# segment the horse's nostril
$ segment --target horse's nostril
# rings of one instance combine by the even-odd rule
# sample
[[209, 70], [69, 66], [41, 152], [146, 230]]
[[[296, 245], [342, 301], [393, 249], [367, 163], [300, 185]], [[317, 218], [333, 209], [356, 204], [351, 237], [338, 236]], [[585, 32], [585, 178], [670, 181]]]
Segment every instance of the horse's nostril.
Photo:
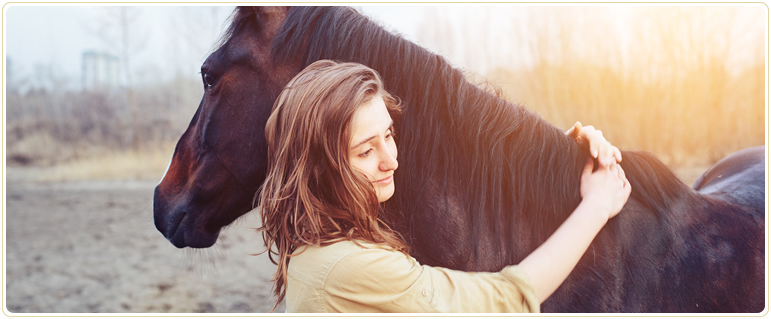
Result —
[[154, 221], [156, 228], [165, 238], [170, 239], [175, 236], [176, 233], [180, 231], [182, 223], [184, 222], [187, 211], [182, 209], [168, 209], [168, 202], [164, 200], [162, 196], [159, 196], [158, 188], [156, 188], [156, 193], [154, 197], [153, 207], [154, 209]]
[[165, 230], [161, 231], [164, 235], [172, 244], [178, 248], [182, 248], [188, 246], [185, 239], [185, 233], [188, 231], [189, 225], [186, 225], [187, 218], [187, 212], [182, 210], [178, 211], [175, 211], [167, 217], [165, 225]]
[[186, 211], [178, 211], [178, 212], [171, 213], [167, 219], [167, 223], [166, 227], [167, 233], [163, 233], [167, 239], [171, 239], [173, 237], [179, 232], [185, 228], [182, 225], [186, 216]]

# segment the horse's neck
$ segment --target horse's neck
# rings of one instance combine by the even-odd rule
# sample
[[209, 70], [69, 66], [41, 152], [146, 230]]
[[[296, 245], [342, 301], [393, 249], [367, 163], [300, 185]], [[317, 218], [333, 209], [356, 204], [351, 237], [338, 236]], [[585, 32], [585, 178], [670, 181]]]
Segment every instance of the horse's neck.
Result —
[[[579, 189], [580, 171], [586, 158], [579, 146], [561, 131], [524, 107], [514, 105], [468, 82], [458, 70], [451, 70], [440, 79], [423, 78], [421, 92], [444, 92], [448, 100], [443, 103], [431, 103], [427, 101], [417, 107], [425, 108], [416, 123], [435, 123], [444, 116], [445, 125], [455, 132], [439, 132], [439, 134], [454, 134], [455, 142], [465, 146], [452, 155], [459, 159], [452, 163], [450, 169], [466, 166], [467, 171], [444, 176], [455, 176], [455, 184], [465, 189], [467, 212], [482, 212], [487, 217], [480, 221], [501, 234], [511, 233], [520, 224], [526, 223], [544, 231], [533, 232], [539, 234], [549, 234], [565, 220], [580, 201]], [[444, 59], [432, 55], [427, 57], [426, 65], [438, 63], [435, 68], [451, 69]], [[409, 78], [419, 78], [416, 70], [404, 70]], [[520, 215], [520, 223], [513, 219], [510, 215]], [[429, 166], [436, 165], [433, 161], [422, 163]], [[503, 243], [504, 247], [521, 243]], [[501, 221], [509, 219], [510, 223], [506, 225]], [[468, 159], [472, 165], [465, 166]], [[435, 114], [442, 111], [449, 114]]]
[[[413, 158], [409, 163], [426, 167], [401, 167], [402, 173], [415, 174], [413, 181], [421, 183], [420, 179], [435, 178], [455, 179], [445, 184], [464, 188], [464, 203], [472, 202], [466, 211], [482, 211], [490, 217], [485, 223], [500, 223], [500, 218], [516, 214], [528, 214], [539, 227], [554, 228], [566, 218], [579, 199], [578, 182], [583, 161], [580, 149], [556, 128], [550, 125], [528, 110], [512, 104], [468, 82], [461, 71], [452, 68], [446, 60], [415, 44], [371, 24], [365, 24], [351, 30], [340, 30], [347, 36], [315, 44], [349, 48], [340, 52], [331, 48], [310, 48], [309, 60], [325, 58], [360, 62], [378, 70], [386, 84], [386, 88], [405, 100], [405, 117], [401, 126], [408, 130], [403, 138], [410, 153], [403, 156]], [[461, 143], [465, 145], [444, 146], [439, 143]], [[505, 231], [509, 225], [492, 225]], [[378, 52], [371, 52], [373, 44], [378, 47]], [[440, 136], [453, 134], [452, 139]], [[456, 158], [442, 158], [448, 155]]]

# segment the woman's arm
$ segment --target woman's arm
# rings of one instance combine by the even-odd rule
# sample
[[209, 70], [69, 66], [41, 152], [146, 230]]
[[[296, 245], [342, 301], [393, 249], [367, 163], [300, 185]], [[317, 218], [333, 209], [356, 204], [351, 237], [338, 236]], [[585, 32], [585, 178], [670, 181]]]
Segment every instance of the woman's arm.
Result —
[[594, 238], [609, 219], [618, 214], [628, 198], [631, 191], [631, 187], [626, 179], [620, 166], [614, 163], [608, 166], [602, 166], [596, 171], [592, 173], [593, 165], [590, 159], [583, 169], [581, 180], [581, 191], [582, 201], [575, 210], [561, 226], [539, 247], [524, 259], [519, 265], [529, 276], [539, 302], [543, 302], [558, 288], [571, 272]]
[[[359, 312], [486, 312], [539, 311], [539, 306], [565, 279], [575, 266], [592, 240], [608, 219], [618, 213], [628, 197], [630, 189], [624, 182], [623, 171], [615, 164], [610, 167], [603, 167], [592, 173], [593, 163], [590, 159], [582, 172], [581, 191], [582, 201], [571, 215], [548, 240], [516, 266], [506, 267], [499, 273], [466, 272], [422, 265], [402, 253], [374, 247], [365, 248], [349, 242], [343, 242], [313, 250], [322, 257], [299, 256], [290, 263], [290, 268], [297, 272], [298, 267], [313, 269], [319, 265], [317, 259], [335, 256], [333, 248], [347, 247], [355, 253], [341, 255], [340, 259], [330, 263], [334, 265], [325, 276], [311, 276], [326, 279], [320, 286], [324, 293], [320, 294], [326, 311]], [[289, 301], [293, 296], [288, 291]]]

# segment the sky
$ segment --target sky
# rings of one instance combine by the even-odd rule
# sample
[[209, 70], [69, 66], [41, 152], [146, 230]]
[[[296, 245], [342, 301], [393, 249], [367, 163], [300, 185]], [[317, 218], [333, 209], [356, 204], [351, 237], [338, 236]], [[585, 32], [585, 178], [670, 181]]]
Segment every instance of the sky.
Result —
[[[512, 24], [520, 23], [520, 29], [527, 30], [528, 21], [527, 12], [522, 6], [509, 6], [502, 8], [482, 8], [477, 5], [456, 5], [450, 8], [433, 6], [411, 5], [388, 6], [361, 4], [356, 7], [389, 30], [444, 56], [456, 65], [483, 75], [488, 71], [502, 65], [509, 68], [515, 68], [529, 62], [528, 52], [516, 43], [527, 43], [537, 33], [530, 30], [518, 35]], [[108, 45], [96, 35], [114, 6], [39, 5], [14, 4], [4, 6], [3, 33], [6, 62], [12, 62], [6, 69], [17, 82], [24, 80], [28, 84], [36, 83], [45, 70], [49, 70], [71, 89], [80, 90], [81, 56], [85, 50], [108, 51]], [[134, 27], [140, 34], [143, 46], [131, 57], [136, 83], [153, 83], [170, 79], [178, 75], [197, 77], [201, 64], [227, 26], [226, 22], [233, 6], [195, 6], [158, 5], [132, 7], [137, 17]], [[608, 14], [616, 23], [604, 31], [623, 32], [629, 27], [630, 6], [614, 5]], [[445, 24], [434, 27], [440, 34], [425, 36], [432, 16], [442, 15]], [[473, 42], [480, 35], [493, 47], [474, 51], [474, 44], [463, 43], [463, 36]], [[624, 47], [630, 36], [622, 35], [614, 38]], [[767, 16], [767, 7], [755, 6], [766, 11], [762, 14]], [[736, 60], [742, 60], [741, 54], [734, 54]], [[422, 31], [424, 42], [418, 41]], [[758, 9], [744, 10], [751, 14]]]
[[[81, 60], [82, 53], [89, 50], [106, 51], [107, 45], [96, 35], [99, 25], [109, 8], [97, 6], [82, 6], [20, 5], [5, 5], [3, 24], [4, 50], [7, 59], [11, 60], [14, 78], [26, 77], [28, 82], [35, 82], [35, 72], [45, 66], [53, 66], [55, 72], [66, 79], [69, 87], [76, 90], [80, 88]], [[140, 71], [139, 81], [149, 78], [157, 80], [164, 76], [170, 78], [174, 73], [168, 61], [173, 60], [177, 63], [185, 63], [181, 66], [183, 74], [196, 76], [201, 64], [220, 35], [226, 28], [226, 21], [232, 11], [232, 6], [211, 7], [207, 6], [143, 6], [138, 8], [137, 25], [145, 42], [132, 63]], [[410, 39], [415, 39], [422, 8], [391, 7], [363, 5], [356, 7], [369, 16], [380, 22], [388, 29], [400, 33]], [[187, 46], [181, 52], [170, 43], [174, 28], [185, 23], [185, 19], [195, 21], [194, 25], [181, 27], [191, 29], [205, 25], [205, 32], [197, 32], [194, 39], [200, 44], [194, 47]], [[143, 67], [149, 70], [142, 71]]]
[[[108, 43], [98, 37], [98, 30], [105, 28], [100, 25], [109, 17], [112, 8], [104, 6], [49, 6], [10, 5], [5, 7], [4, 32], [6, 58], [11, 60], [17, 74], [23, 74], [34, 79], [35, 70], [42, 65], [53, 65], [57, 73], [70, 80], [73, 89], [79, 89], [81, 72], [81, 57], [83, 52], [91, 50], [103, 52], [111, 51]], [[159, 80], [167, 79], [173, 76], [170, 66], [177, 63], [184, 63], [183, 72], [187, 74], [195, 74], [203, 60], [221, 32], [225, 29], [224, 24], [234, 7], [174, 6], [143, 6], [134, 8], [136, 19], [132, 28], [137, 30], [139, 48], [133, 56], [132, 67], [142, 73], [142, 68], [161, 70], [157, 76], [145, 76]], [[195, 34], [199, 45], [194, 47], [174, 48], [180, 44], [171, 40], [179, 26], [186, 19], [192, 23], [184, 27], [193, 31], [205, 24], [209, 29]], [[144, 69], [145, 74], [154, 73]], [[174, 59], [176, 63], [168, 62]]]

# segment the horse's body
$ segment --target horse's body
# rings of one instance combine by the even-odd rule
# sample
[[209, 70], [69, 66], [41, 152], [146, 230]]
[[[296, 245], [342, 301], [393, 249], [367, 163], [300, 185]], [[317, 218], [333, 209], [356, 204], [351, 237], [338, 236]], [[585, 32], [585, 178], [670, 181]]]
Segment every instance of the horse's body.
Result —
[[765, 194], [764, 184], [765, 180], [765, 147], [760, 146], [739, 151], [721, 160], [699, 177], [692, 187], [699, 192], [716, 197], [723, 197], [728, 201], [752, 207], [756, 210], [764, 208]]
[[[208, 247], [215, 242], [220, 229], [251, 209], [252, 198], [266, 176], [265, 122], [282, 87], [305, 66], [319, 59], [360, 62], [377, 70], [384, 79], [386, 89], [402, 99], [405, 114], [397, 124], [400, 168], [395, 176], [396, 194], [385, 205], [384, 219], [404, 236], [413, 254], [421, 263], [471, 271], [497, 271], [506, 265], [518, 263], [548, 237], [580, 202], [579, 178], [587, 152], [559, 130], [522, 107], [511, 104], [471, 84], [443, 58], [386, 31], [349, 8], [295, 8], [238, 8], [224, 43], [202, 66], [205, 94], [191, 124], [178, 143], [167, 173], [156, 189], [154, 206], [156, 227], [177, 247]], [[743, 165], [735, 173], [736, 159], [716, 166], [717, 180], [708, 172], [701, 180], [701, 194], [684, 184], [656, 158], [646, 153], [624, 152], [622, 164], [634, 191], [622, 212], [605, 226], [564, 284], [541, 306], [544, 312], [760, 312], [765, 308], [764, 279], [765, 161], [763, 148], [741, 156]], [[750, 183], [753, 191], [741, 196], [744, 183]], [[743, 176], [738, 183], [728, 177]]]

